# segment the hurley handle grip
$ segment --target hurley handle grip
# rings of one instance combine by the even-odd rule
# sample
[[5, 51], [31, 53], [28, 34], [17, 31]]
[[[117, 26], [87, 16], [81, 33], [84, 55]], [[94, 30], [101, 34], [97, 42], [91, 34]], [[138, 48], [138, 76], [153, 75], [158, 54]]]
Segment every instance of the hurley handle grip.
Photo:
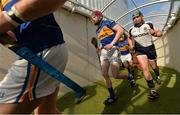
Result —
[[98, 48], [98, 43], [96, 38], [94, 37], [91, 38], [91, 43], [93, 44], [95, 48]]

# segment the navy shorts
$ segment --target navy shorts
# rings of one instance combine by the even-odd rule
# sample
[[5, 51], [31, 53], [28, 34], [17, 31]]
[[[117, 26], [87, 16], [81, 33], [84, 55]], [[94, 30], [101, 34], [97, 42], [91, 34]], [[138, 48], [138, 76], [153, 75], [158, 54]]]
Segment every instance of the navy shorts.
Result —
[[147, 59], [154, 60], [157, 58], [156, 49], [155, 51], [155, 46], [153, 45], [146, 47], [136, 47], [135, 49], [137, 56], [140, 55], [145, 55], [149, 58]]

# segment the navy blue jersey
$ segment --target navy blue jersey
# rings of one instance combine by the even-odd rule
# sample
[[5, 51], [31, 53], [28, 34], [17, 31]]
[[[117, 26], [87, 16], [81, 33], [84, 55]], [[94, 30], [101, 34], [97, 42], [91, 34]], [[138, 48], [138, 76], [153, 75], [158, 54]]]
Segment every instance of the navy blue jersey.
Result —
[[[97, 28], [96, 33], [98, 37], [98, 38], [100, 41], [102, 45], [103, 48], [104, 46], [111, 43], [112, 42], [114, 38], [116, 33], [114, 32], [112, 28], [117, 24], [116, 22], [109, 20], [104, 20], [100, 23], [102, 24]], [[117, 46], [117, 43], [114, 45]]]
[[125, 55], [129, 54], [129, 48], [127, 39], [126, 39], [122, 41], [120, 41], [119, 40], [118, 45], [121, 55]]
[[[61, 30], [59, 26], [56, 22], [54, 17], [53, 14], [49, 14], [49, 15], [42, 17], [33, 21], [32, 21], [25, 23], [22, 24], [12, 31], [15, 33], [15, 34], [17, 38], [19, 44], [28, 48], [34, 52], [36, 53], [41, 51], [47, 48], [49, 48], [55, 45], [60, 44], [65, 42], [63, 38], [63, 35]], [[1, 0], [2, 8], [2, 10], [6, 11], [10, 9], [13, 4], [17, 2], [17, 0]]]

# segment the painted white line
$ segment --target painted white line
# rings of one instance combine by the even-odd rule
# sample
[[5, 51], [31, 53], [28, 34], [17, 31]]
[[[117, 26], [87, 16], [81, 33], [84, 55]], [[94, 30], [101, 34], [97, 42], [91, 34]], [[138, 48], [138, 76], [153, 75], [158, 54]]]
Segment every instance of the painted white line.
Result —
[[173, 88], [176, 82], [176, 74], [172, 74], [172, 77], [170, 79], [168, 84], [167, 85], [168, 88]]

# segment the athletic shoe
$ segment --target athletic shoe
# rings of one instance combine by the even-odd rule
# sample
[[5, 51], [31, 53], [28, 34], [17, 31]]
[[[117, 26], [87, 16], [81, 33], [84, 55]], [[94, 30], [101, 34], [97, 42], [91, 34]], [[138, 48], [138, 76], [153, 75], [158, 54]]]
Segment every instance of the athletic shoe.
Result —
[[76, 96], [75, 101], [76, 104], [78, 104], [85, 98], [86, 94], [86, 90], [84, 90], [80, 93], [78, 94], [80, 95]]
[[131, 79], [130, 84], [132, 88], [136, 88], [137, 86], [137, 85], [133, 79], [132, 81]]
[[108, 97], [104, 102], [105, 105], [109, 105], [114, 103], [117, 99], [117, 97], [115, 96], [113, 97]]
[[161, 84], [161, 80], [159, 76], [155, 78], [156, 83], [160, 85]]
[[130, 82], [131, 87], [133, 88], [137, 87], [137, 86], [134, 79], [133, 75], [129, 73], [128, 76], [129, 79], [128, 79]]
[[158, 98], [159, 96], [159, 94], [155, 91], [157, 90], [152, 89], [154, 90], [151, 89], [149, 93], [148, 97], [150, 100], [154, 100]]

